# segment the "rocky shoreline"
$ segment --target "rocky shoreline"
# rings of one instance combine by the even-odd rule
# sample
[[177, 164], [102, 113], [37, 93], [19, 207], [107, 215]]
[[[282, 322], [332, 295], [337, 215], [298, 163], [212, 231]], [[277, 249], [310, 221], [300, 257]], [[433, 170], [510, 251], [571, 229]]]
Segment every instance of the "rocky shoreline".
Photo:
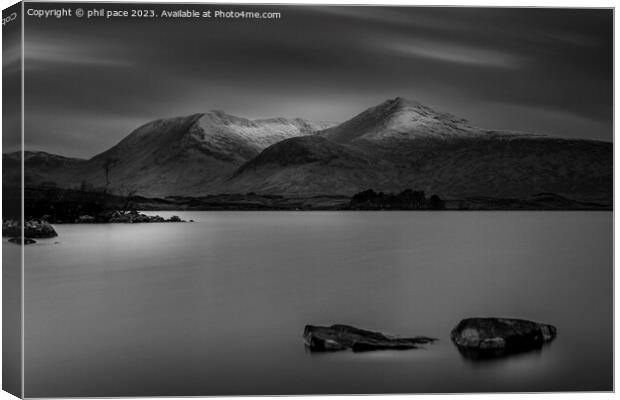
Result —
[[[487, 211], [494, 210], [517, 211], [537, 210], [594, 211], [613, 211], [613, 204], [602, 199], [573, 199], [552, 193], [541, 193], [521, 198], [505, 198], [479, 197], [455, 198], [442, 196], [431, 203], [431, 198], [416, 202], [415, 192], [404, 191], [397, 195], [391, 195], [375, 191], [375, 196], [367, 196], [373, 192], [367, 192], [365, 196], [358, 196], [354, 202], [350, 196], [339, 195], [291, 196], [260, 194], [256, 193], [207, 195], [198, 197], [174, 196], [162, 198], [150, 198], [139, 196], [124, 197], [108, 194], [105, 199], [99, 194], [59, 188], [49, 189], [26, 187], [24, 196], [26, 216], [42, 218], [46, 215], [52, 217], [47, 219], [50, 223], [71, 223], [81, 216], [90, 216], [96, 219], [106, 218], [111, 210], [186, 211], [354, 211], [361, 210], [384, 211], [418, 210], [426, 212], [429, 208], [442, 209], [449, 211]], [[14, 218], [22, 210], [14, 210], [12, 214], [5, 214]], [[13, 200], [18, 203], [19, 198]]]
[[128, 212], [114, 211], [105, 211], [93, 216], [85, 214], [78, 217], [72, 222], [77, 223], [150, 223], [173, 222], [186, 222], [186, 221], [177, 216], [171, 216], [170, 218], [166, 219], [158, 215], [147, 215], [133, 210]]
[[[18, 220], [12, 219], [3, 220], [2, 229], [2, 237], [9, 237], [9, 242], [17, 244], [32, 244], [36, 243], [36, 239], [57, 237], [58, 235], [55, 229], [47, 220], [46, 215], [41, 218], [28, 220], [24, 223], [23, 230], [23, 241], [22, 238], [22, 229], [21, 224]], [[187, 222], [176, 215], [166, 219], [158, 215], [151, 216], [135, 211], [124, 212], [118, 211], [105, 211], [94, 216], [88, 215], [82, 215], [78, 217], [73, 221], [62, 223], [90, 223], [94, 224], [98, 223], [102, 224], [113, 223], [155, 223], [178, 222]]]

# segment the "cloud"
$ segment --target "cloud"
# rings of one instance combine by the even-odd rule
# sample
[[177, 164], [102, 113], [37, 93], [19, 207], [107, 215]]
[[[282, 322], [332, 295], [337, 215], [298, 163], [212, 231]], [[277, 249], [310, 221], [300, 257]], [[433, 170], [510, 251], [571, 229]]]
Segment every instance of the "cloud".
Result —
[[[285, 17], [279, 20], [231, 20], [221, 21], [152, 19], [139, 22], [125, 19], [65, 20], [61, 30], [56, 20], [29, 20], [26, 38], [27, 78], [25, 87], [29, 145], [88, 157], [114, 144], [128, 131], [146, 120], [218, 109], [246, 117], [296, 116], [331, 121], [342, 121], [387, 98], [402, 96], [412, 98], [460, 116], [473, 117], [480, 125], [505, 129], [542, 128], [555, 135], [612, 139], [612, 130], [603, 128], [612, 120], [613, 80], [613, 12], [609, 10], [525, 9], [434, 7], [358, 7], [270, 6], [270, 10], [281, 11]], [[541, 112], [514, 116], [515, 106], [533, 107]], [[573, 119], [556, 117], [571, 114]]]
[[519, 67], [523, 61], [518, 57], [514, 55], [500, 51], [473, 47], [456, 44], [416, 41], [412, 41], [407, 43], [392, 43], [384, 46], [404, 56], [423, 58], [444, 62], [484, 67], [494, 67], [515, 69]]
[[[133, 65], [130, 61], [111, 51], [105, 51], [106, 47], [81, 45], [75, 41], [70, 44], [66, 42], [60, 42], [52, 40], [44, 40], [40, 39], [30, 39], [26, 41], [25, 50], [25, 68], [30, 69], [40, 67], [45, 64], [67, 65], [68, 64], [84, 66], [125, 67], [130, 67]], [[91, 49], [97, 48], [96, 53]]]

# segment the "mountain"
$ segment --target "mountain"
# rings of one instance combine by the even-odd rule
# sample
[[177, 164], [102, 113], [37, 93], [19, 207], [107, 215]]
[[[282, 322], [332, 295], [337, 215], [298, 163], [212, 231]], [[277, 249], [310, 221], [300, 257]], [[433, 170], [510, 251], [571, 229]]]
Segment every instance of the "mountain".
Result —
[[[226, 184], [229, 192], [243, 192], [250, 189], [258, 193], [297, 194], [311, 195], [328, 194], [350, 195], [369, 188], [398, 193], [408, 187], [449, 198], [462, 198], [472, 196], [486, 196], [502, 198], [519, 198], [545, 192], [557, 193], [573, 199], [611, 202], [613, 182], [613, 147], [611, 143], [589, 140], [563, 139], [527, 133], [489, 130], [473, 126], [468, 121], [403, 98], [395, 98], [368, 109], [344, 123], [319, 132], [315, 135], [325, 140], [320, 149], [305, 138], [294, 138], [267, 148], [258, 156], [240, 168]], [[295, 148], [297, 153], [312, 153], [314, 157], [297, 159], [295, 163], [286, 162], [285, 155], [289, 148]], [[354, 154], [366, 164], [340, 154]]]
[[[309, 134], [328, 127], [328, 123], [306, 121], [302, 119], [288, 119], [280, 118], [252, 120], [229, 115], [219, 110], [188, 116], [156, 120], [139, 127], [113, 147], [77, 165], [67, 165], [65, 169], [52, 171], [44, 177], [63, 187], [77, 187], [83, 182], [96, 187], [105, 187], [107, 181], [110, 190], [119, 194], [136, 193], [146, 196], [160, 197], [172, 195], [182, 195], [191, 196], [204, 195], [214, 190], [239, 167], [256, 156], [266, 147], [285, 139]], [[42, 183], [38, 168], [27, 168], [26, 175], [31, 184]]]
[[366, 141], [379, 142], [393, 140], [405, 140], [431, 138], [449, 138], [480, 135], [484, 133], [469, 124], [466, 120], [458, 118], [450, 114], [438, 112], [429, 107], [417, 102], [398, 97], [370, 108], [349, 120], [341, 124], [325, 130], [318, 134], [334, 142], [342, 144], [365, 140]]
[[308, 196], [356, 192], [360, 185], [375, 186], [384, 181], [389, 181], [395, 177], [384, 173], [382, 166], [391, 167], [371, 154], [353, 147], [338, 144], [317, 135], [284, 140], [269, 147], [236, 171], [232, 179], [225, 183], [225, 191], [235, 193], [246, 193], [253, 192]]
[[[194, 197], [224, 194], [282, 195], [290, 197], [349, 196], [367, 189], [397, 193], [409, 188], [451, 199], [479, 198], [522, 199], [541, 193], [551, 193], [571, 201], [613, 204], [613, 147], [611, 143], [591, 140], [564, 139], [529, 133], [491, 130], [478, 127], [465, 120], [414, 101], [396, 97], [368, 109], [339, 125], [295, 119], [278, 118], [251, 120], [216, 111], [150, 122], [136, 129], [116, 145], [88, 160], [70, 159], [45, 153], [28, 153], [25, 161], [27, 185], [34, 187], [51, 181], [64, 188], [74, 188], [84, 184], [107, 188], [118, 194], [133, 193], [147, 197], [188, 196]], [[14, 162], [10, 155], [4, 155], [4, 163]]]
[[[76, 158], [71, 158], [40, 151], [25, 151], [23, 155], [25, 172], [25, 185], [38, 185], [46, 183], [54, 182], [58, 174], [62, 174], [71, 169], [85, 162], [85, 160]], [[21, 152], [3, 153], [3, 184], [10, 186], [19, 186], [21, 178], [19, 173], [21, 170]]]

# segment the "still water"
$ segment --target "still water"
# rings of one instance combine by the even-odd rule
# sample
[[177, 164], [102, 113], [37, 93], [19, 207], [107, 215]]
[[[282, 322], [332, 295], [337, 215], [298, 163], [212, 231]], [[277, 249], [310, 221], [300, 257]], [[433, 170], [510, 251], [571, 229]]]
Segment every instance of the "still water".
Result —
[[[178, 215], [194, 223], [82, 225], [57, 225], [58, 238], [42, 240], [25, 249], [25, 395], [29, 397], [64, 396], [272, 394], [612, 390], [612, 313], [612, 212], [157, 212], [163, 216]], [[451, 330], [462, 318], [476, 316], [520, 317], [557, 325], [558, 338], [540, 351], [484, 362], [474, 362], [463, 358], [448, 338]], [[439, 342], [421, 350], [315, 354], [305, 351], [302, 338], [303, 325], [343, 323], [399, 335], [427, 335], [439, 338]]]

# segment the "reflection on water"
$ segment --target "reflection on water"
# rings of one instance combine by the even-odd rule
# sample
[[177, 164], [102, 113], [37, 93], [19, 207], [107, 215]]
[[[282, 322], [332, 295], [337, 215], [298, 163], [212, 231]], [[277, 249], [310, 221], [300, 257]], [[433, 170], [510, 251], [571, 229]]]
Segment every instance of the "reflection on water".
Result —
[[[42, 241], [25, 249], [25, 325], [26, 396], [86, 396], [445, 392], [482, 391], [611, 390], [612, 384], [612, 212], [221, 212], [172, 213], [195, 223], [158, 224], [58, 225], [59, 238]], [[514, 316], [557, 325], [558, 337], [542, 350], [481, 363], [463, 358], [450, 339], [450, 331], [463, 317]], [[439, 342], [416, 350], [360, 353], [344, 352], [317, 355], [306, 352], [302, 336], [305, 324], [329, 325], [341, 323], [401, 336], [438, 336]]]
[[465, 360], [475, 363], [497, 363], [507, 358], [524, 357], [529, 357], [538, 356], [542, 353], [544, 348], [550, 346], [550, 344], [541, 344], [538, 348], [503, 350], [493, 352], [485, 351], [479, 351], [471, 349], [459, 349], [459, 352]]

